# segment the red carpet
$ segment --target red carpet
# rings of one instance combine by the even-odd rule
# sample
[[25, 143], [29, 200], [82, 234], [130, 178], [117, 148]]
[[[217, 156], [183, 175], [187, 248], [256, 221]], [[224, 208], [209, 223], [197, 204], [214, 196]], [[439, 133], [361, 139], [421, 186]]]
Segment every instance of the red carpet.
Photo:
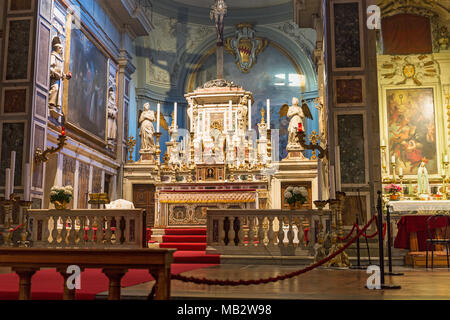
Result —
[[[38, 271], [32, 278], [32, 299], [37, 300], [58, 300], [62, 299], [63, 287], [63, 277], [53, 269]], [[91, 300], [95, 299], [95, 295], [101, 292], [108, 290], [108, 278], [102, 273], [101, 269], [86, 269], [81, 275], [81, 289], [76, 291], [76, 299], [81, 300]], [[18, 300], [19, 277], [14, 273], [0, 274], [0, 300]], [[153, 280], [147, 270], [142, 270], [130, 269], [128, 273], [122, 278], [122, 287], [126, 287], [135, 285]], [[215, 264], [208, 264], [172, 264], [172, 274], [178, 274], [192, 270], [217, 265]]]
[[168, 235], [206, 235], [206, 228], [193, 228], [189, 229], [185, 228], [172, 229], [168, 228], [169, 229], [165, 229], [165, 234]]

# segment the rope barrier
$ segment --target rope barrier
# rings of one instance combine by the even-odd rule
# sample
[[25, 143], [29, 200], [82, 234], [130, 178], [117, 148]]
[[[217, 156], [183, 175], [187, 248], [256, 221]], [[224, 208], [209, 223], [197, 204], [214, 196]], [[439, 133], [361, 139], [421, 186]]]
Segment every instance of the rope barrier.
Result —
[[264, 284], [283, 280], [294, 277], [312, 270], [324, 264], [343, 252], [369, 227], [375, 219], [375, 215], [359, 232], [356, 236], [355, 236], [340, 249], [335, 252], [329, 256], [314, 264], [303, 269], [279, 276], [256, 280], [236, 280], [238, 281], [230, 280], [215, 280], [203, 278], [187, 277], [180, 275], [171, 275], [172, 279], [181, 281], [186, 282], [191, 282], [197, 284], [215, 285], [224, 286], [237, 286], [241, 285]]
[[[352, 230], [346, 236], [342, 238], [341, 237], [337, 237], [338, 240], [341, 241], [345, 241], [350, 238], [350, 237], [353, 233], [355, 229], [356, 228], [358, 232], [361, 230], [358, 224], [355, 223], [353, 226]], [[376, 224], [377, 228], [377, 231], [370, 235], [363, 233], [362, 236], [368, 239], [374, 238], [378, 233], [378, 224]], [[383, 223], [383, 239], [385, 238], [386, 230], [386, 223]]]

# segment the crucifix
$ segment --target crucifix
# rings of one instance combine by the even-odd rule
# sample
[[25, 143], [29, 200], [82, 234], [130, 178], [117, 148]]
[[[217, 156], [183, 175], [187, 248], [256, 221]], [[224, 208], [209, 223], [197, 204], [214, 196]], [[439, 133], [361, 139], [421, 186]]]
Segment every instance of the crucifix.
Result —
[[223, 66], [224, 62], [223, 55], [223, 49], [224, 41], [223, 36], [224, 22], [224, 18], [227, 14], [227, 10], [228, 6], [226, 5], [225, 0], [216, 0], [215, 4], [211, 8], [210, 15], [210, 19], [215, 21], [216, 28], [217, 34], [217, 49], [216, 53], [217, 57], [217, 79], [223, 79]]

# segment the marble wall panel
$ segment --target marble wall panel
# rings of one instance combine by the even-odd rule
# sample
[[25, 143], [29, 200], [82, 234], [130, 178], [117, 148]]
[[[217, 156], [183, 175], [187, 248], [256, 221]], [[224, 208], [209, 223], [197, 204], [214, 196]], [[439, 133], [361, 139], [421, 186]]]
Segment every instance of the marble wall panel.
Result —
[[8, 80], [28, 80], [29, 58], [29, 50], [31, 26], [31, 20], [27, 19], [22, 20], [9, 20], [9, 30], [7, 54], [6, 70], [5, 79]]

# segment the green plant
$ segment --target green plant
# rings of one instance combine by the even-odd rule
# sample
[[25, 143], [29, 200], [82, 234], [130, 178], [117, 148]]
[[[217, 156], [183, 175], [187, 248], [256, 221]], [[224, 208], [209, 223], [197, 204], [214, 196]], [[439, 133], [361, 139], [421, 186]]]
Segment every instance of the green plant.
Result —
[[57, 186], [53, 186], [51, 189], [50, 194], [50, 201], [52, 202], [56, 202], [56, 201], [61, 203], [65, 202], [69, 203], [73, 196], [73, 188], [70, 186], [61, 187]]

